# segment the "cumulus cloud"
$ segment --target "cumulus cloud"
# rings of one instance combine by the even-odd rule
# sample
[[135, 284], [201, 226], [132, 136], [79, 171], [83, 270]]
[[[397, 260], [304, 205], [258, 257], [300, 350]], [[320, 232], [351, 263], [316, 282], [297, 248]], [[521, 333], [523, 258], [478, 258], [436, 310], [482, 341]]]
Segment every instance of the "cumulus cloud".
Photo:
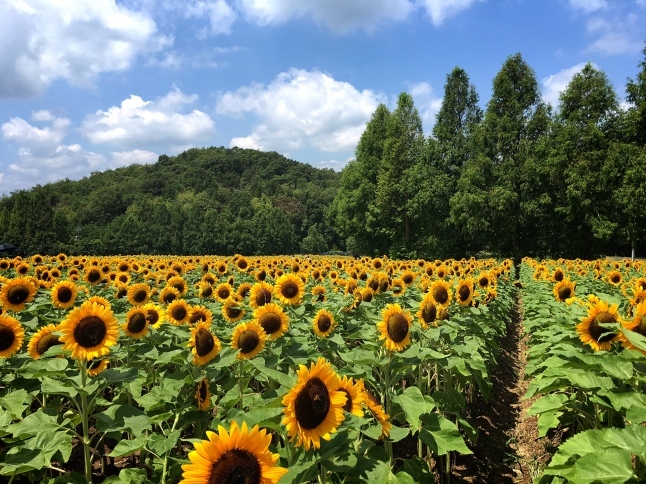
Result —
[[612, 17], [594, 17], [588, 20], [587, 27], [588, 33], [598, 37], [588, 48], [587, 51], [610, 56], [628, 53], [635, 53], [640, 51], [643, 47], [643, 40], [641, 34], [640, 22], [638, 16], [634, 14], [630, 14], [622, 18]]
[[385, 102], [384, 96], [369, 90], [360, 91], [347, 82], [338, 81], [323, 72], [292, 69], [279, 75], [268, 85], [256, 83], [220, 95], [216, 108], [218, 114], [238, 117], [248, 113], [254, 113], [261, 119], [250, 134], [232, 139], [229, 145], [264, 150], [274, 150], [287, 153], [300, 148], [313, 147], [328, 152], [335, 152], [354, 148], [370, 117], [380, 102]]
[[158, 155], [154, 152], [143, 150], [135, 149], [130, 151], [112, 152], [111, 154], [113, 163], [111, 164], [117, 167], [126, 166], [134, 164], [138, 164], [142, 165], [155, 163], [158, 159]]
[[163, 145], [186, 146], [194, 146], [212, 137], [216, 131], [213, 120], [205, 113], [196, 109], [185, 114], [181, 113], [197, 101], [198, 95], [186, 95], [174, 87], [168, 94], [154, 101], [147, 101], [136, 95], [133, 95], [121, 102], [120, 106], [113, 106], [106, 110], [99, 110], [95, 114], [87, 116], [83, 122], [82, 132], [93, 144], [108, 144], [119, 147], [131, 149]]
[[101, 1], [83, 0], [72, 2], [54, 2], [47, 0], [10, 0], [0, 3], [0, 28], [4, 39], [11, 39], [0, 44], [0, 97], [23, 97], [41, 93], [54, 79], [65, 79], [74, 85], [89, 86], [100, 73], [128, 69], [139, 54], [159, 51], [171, 43], [170, 39], [158, 34], [155, 23], [149, 16], [131, 10], [110, 0]]
[[572, 8], [588, 13], [594, 12], [608, 7], [608, 4], [606, 0], [569, 0], [569, 4]]
[[469, 8], [477, 2], [481, 2], [485, 0], [420, 0], [420, 2], [424, 7], [431, 18], [434, 25], [438, 26], [444, 22], [448, 18], [455, 15], [460, 12]]
[[[559, 96], [567, 87], [575, 74], [579, 73], [586, 65], [585, 61], [569, 68], [563, 69], [557, 73], [542, 79], [542, 97], [543, 101], [550, 104], [555, 108], [559, 106]], [[598, 68], [597, 64], [592, 64], [597, 70]]]
[[435, 121], [435, 117], [441, 107], [443, 99], [435, 96], [430, 84], [422, 81], [421, 83], [413, 84], [409, 87], [409, 91], [419, 112], [427, 132], [429, 132]]

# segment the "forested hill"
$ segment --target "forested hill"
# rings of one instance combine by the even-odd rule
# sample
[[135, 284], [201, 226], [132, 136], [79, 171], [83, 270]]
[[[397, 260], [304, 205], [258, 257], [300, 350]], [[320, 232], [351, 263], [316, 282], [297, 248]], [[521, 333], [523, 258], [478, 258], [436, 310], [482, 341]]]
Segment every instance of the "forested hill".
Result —
[[203, 149], [192, 149], [173, 157], [162, 155], [156, 164], [131, 166], [94, 174], [79, 181], [66, 180], [17, 192], [0, 200], [0, 241], [18, 246], [21, 254], [54, 254], [60, 252], [79, 254], [234, 254], [285, 254], [297, 252], [322, 252], [338, 246], [334, 233], [325, 223], [325, 211], [335, 197], [340, 175], [329, 169], [320, 169], [288, 159], [277, 153], [235, 148], [212, 147]]

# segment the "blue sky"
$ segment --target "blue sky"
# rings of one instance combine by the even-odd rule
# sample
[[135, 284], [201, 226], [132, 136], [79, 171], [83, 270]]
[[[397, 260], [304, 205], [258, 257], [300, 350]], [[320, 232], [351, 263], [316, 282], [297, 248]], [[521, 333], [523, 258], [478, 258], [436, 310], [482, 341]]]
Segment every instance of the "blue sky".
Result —
[[627, 77], [636, 77], [646, 39], [646, 0], [123, 0], [1, 0], [0, 13], [0, 193], [5, 194], [63, 178], [78, 179], [97, 171], [138, 163], [153, 163], [160, 154], [174, 155], [190, 147], [231, 146], [277, 151], [295, 160], [340, 170], [351, 157], [359, 137], [379, 102], [393, 108], [400, 92], [411, 92], [429, 134], [441, 103], [446, 76], [456, 65], [466, 70], [477, 90], [483, 109], [490, 98], [492, 80], [507, 57], [519, 52], [535, 72], [545, 100], [557, 106], [559, 92], [588, 61], [607, 74], [622, 101]]

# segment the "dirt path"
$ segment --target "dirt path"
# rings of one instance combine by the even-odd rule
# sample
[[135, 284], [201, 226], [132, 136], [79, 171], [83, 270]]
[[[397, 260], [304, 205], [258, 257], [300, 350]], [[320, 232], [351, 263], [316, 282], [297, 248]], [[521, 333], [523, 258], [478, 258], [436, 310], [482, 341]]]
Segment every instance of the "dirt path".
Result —
[[481, 431], [472, 455], [458, 455], [454, 467], [452, 482], [459, 483], [531, 483], [540, 463], [546, 459], [544, 443], [537, 440], [537, 418], [524, 419], [524, 412], [534, 401], [521, 401], [529, 383], [524, 380], [528, 337], [523, 337], [522, 314], [522, 301], [519, 301], [512, 314], [512, 319], [507, 325], [505, 337], [501, 339], [497, 366], [491, 375], [492, 389], [492, 398], [488, 403], [481, 399], [475, 404], [468, 420]]

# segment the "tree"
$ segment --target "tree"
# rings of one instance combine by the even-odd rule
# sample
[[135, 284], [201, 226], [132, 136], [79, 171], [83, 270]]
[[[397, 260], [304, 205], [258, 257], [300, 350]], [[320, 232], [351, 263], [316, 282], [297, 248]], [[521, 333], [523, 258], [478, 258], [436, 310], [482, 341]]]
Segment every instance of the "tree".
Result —
[[308, 234], [301, 243], [301, 251], [306, 254], [321, 254], [327, 250], [327, 244], [322, 234], [318, 230], [316, 224], [311, 226], [308, 230]]
[[630, 141], [635, 143], [640, 147], [646, 146], [646, 46], [643, 50], [644, 59], [639, 63], [640, 71], [637, 75], [636, 79], [629, 78], [627, 84], [626, 89], [627, 95], [626, 100], [631, 104], [629, 110]]

